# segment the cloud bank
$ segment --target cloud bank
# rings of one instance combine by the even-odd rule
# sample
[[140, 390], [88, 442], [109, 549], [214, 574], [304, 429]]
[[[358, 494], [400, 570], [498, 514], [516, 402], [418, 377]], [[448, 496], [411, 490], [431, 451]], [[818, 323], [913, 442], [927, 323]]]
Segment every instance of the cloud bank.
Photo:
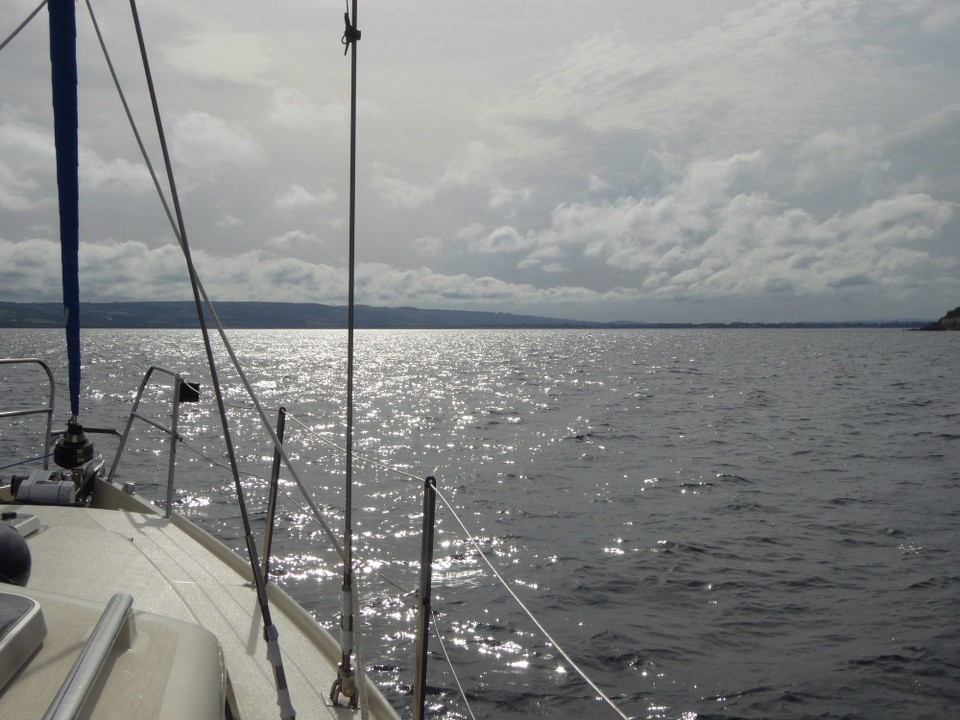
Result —
[[[506, 29], [489, 7], [431, 6], [437, 47], [418, 42], [412, 8], [383, 7], [366, 14], [358, 119], [357, 212], [358, 296], [365, 303], [533, 312], [579, 318], [677, 321], [914, 318], [935, 317], [958, 302], [960, 162], [960, 14], [952, 3], [929, 0], [871, 3], [848, 0], [750, 0], [635, 3], [615, 0], [604, 11], [610, 21], [598, 28], [580, 2], [557, 0], [546, 19], [539, 5], [517, 6]], [[155, 59], [189, 234], [213, 297], [345, 303], [348, 178], [348, 69], [339, 53], [320, 51], [310, 30], [324, 21], [284, 6], [266, 19], [221, 0], [185, 12], [161, 6], [151, 10], [148, 37], [157, 38]], [[85, 58], [81, 74], [81, 227], [87, 299], [182, 299], [187, 291], [170, 230], [115, 109], [102, 68]], [[0, 68], [5, 93], [0, 105], [0, 259], [4, 264], [3, 300], [48, 298], [57, 271], [55, 194], [44, 32], [32, 27], [4, 52], [15, 59]], [[31, 10], [28, 0], [16, 0], [0, 11], [0, 22], [13, 26]], [[79, 47], [89, 50], [90, 31], [80, 19]], [[120, 28], [126, 21], [112, 8], [104, 23]], [[134, 55], [118, 66], [136, 68]]]

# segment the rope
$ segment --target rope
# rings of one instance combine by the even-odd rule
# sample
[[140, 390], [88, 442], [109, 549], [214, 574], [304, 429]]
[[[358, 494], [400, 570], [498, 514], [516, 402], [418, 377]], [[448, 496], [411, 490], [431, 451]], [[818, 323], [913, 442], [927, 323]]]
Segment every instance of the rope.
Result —
[[550, 641], [561, 655], [610, 708], [624, 720], [630, 720], [580, 667], [557, 642], [545, 627], [540, 623], [529, 609], [517, 595], [502, 576], [477, 543], [451, 504], [438, 488], [437, 494], [449, 510], [466, 535], [466, 539], [471, 543], [485, 563], [504, 588], [545, 637]]
[[156, 172], [147, 152], [141, 135], [132, 114], [105, 43], [90, 1], [86, 0], [88, 11], [103, 54], [129, 123], [148, 171], [152, 179], [159, 198], [178, 243], [182, 244], [178, 228]]
[[[571, 666], [611, 709], [625, 720], [629, 719], [572, 658], [537, 619], [530, 610], [516, 594], [476, 542], [452, 505], [442, 492], [438, 490], [438, 495], [452, 514], [462, 530], [465, 538], [476, 550], [498, 581], [541, 632]], [[374, 458], [357, 455], [357, 459], [409, 479], [420, 480], [421, 478], [399, 468], [393, 467]], [[342, 452], [344, 451], [342, 447], [328, 440], [316, 431], [288, 412], [287, 417], [295, 422], [308, 433], [322, 442]], [[444, 646], [444, 654], [469, 712], [473, 718], [468, 701]], [[376, 574], [389, 583], [402, 590], [400, 586], [374, 570]], [[435, 615], [433, 619], [435, 629], [443, 647], [442, 637], [436, 625]], [[296, 504], [295, 500], [286, 495], [290, 500]], [[416, 591], [408, 591], [411, 595]]]
[[0, 466], [0, 471], [39, 460], [43, 460], [53, 456], [53, 452], [45, 455], [37, 456], [3, 466]]
[[468, 700], [464, 689], [454, 667], [443, 640], [443, 636], [438, 626], [436, 615], [431, 607], [431, 618], [435, 633], [439, 641], [442, 652], [463, 700], [469, 715], [474, 720], [476, 719]]
[[[353, 547], [353, 462], [355, 331], [356, 185], [357, 47], [359, 36], [357, 29], [358, 0], [353, 0], [353, 18], [351, 23], [349, 0], [345, 14], [346, 31], [344, 36], [345, 51], [351, 48], [351, 100], [349, 166], [348, 241], [348, 291], [346, 421], [346, 449], [345, 472], [343, 563], [342, 594], [351, 600], [350, 614], [347, 618], [347, 602], [343, 607], [341, 621], [341, 641], [342, 655], [337, 678], [331, 690], [330, 699], [335, 703], [340, 689], [347, 691], [346, 681], [351, 674], [351, 637], [354, 630], [356, 616], [353, 608], [357, 601], [353, 596]], [[354, 707], [358, 699], [345, 692]], [[360, 683], [360, 691], [363, 696], [364, 683]]]
[[[403, 476], [407, 479], [422, 482], [423, 478], [409, 472], [383, 462], [375, 458], [354, 453], [354, 458], [365, 463], [395, 474]], [[288, 412], [287, 417], [295, 422], [308, 433], [321, 442], [341, 452], [346, 453], [345, 448], [329, 440], [315, 430], [304, 423], [296, 416]]]
[[[339, 541], [323, 520], [294, 468], [261, 407], [255, 393], [242, 370], [236, 355], [226, 336], [224, 329], [207, 294], [200, 278], [196, 276], [196, 284], [225, 346], [232, 363], [239, 374], [241, 381], [259, 413], [263, 424], [275, 445], [279, 449], [284, 462], [320, 523], [338, 551], [342, 555], [343, 551]], [[182, 247], [183, 241], [177, 222], [163, 191], [156, 171], [150, 159], [120, 84], [101, 34], [89, 0], [86, 1], [103, 53], [144, 161], [150, 175], [175, 237]]]
[[37, 7], [0, 45], [0, 52], [8, 45], [39, 12], [46, 4], [48, 0], [43, 0]]
[[185, 225], [160, 114], [135, 0], [129, 0], [152, 105], [167, 177], [176, 215], [180, 244], [187, 266], [212, 381], [231, 468], [239, 507], [244, 528], [247, 549], [263, 624], [264, 639], [267, 644], [267, 657], [273, 668], [277, 691], [277, 700], [282, 718], [291, 720], [297, 716], [291, 702], [277, 640], [277, 631], [272, 622], [265, 585], [261, 574], [257, 549], [253, 540], [231, 434], [209, 333], [204, 314], [197, 274], [193, 263], [185, 229]]
[[[406, 588], [381, 572], [373, 565], [371, 561], [356, 553], [357, 559], [362, 567], [366, 567], [374, 574], [400, 592], [402, 597], [415, 595], [417, 591]], [[181, 438], [179, 438], [184, 448], [216, 467], [229, 472], [229, 467], [205, 454]], [[281, 494], [311, 520], [317, 523], [317, 518], [302, 504], [293, 496], [285, 490], [280, 489]], [[264, 476], [248, 471], [242, 471], [245, 477], [265, 482]], [[334, 506], [326, 505], [327, 510], [335, 510]]]
[[[319, 509], [308, 492], [269, 422], [256, 394], [246, 376], [200, 279], [192, 270], [192, 277], [218, 331], [231, 360], [266, 429], [309, 507], [309, 516], [319, 524], [341, 557], [345, 554], [343, 546], [323, 518]], [[611, 709], [624, 720], [629, 719], [563, 649], [510, 587], [478, 545], [444, 494], [438, 490], [438, 495], [450, 511], [470, 542], [496, 578], [524, 612], [571, 666]], [[184, 240], [163, 191], [156, 172], [150, 160], [118, 79], [89, 1], [85, 0], [109, 69], [143, 158], [178, 243], [183, 246]], [[355, 459], [412, 480], [423, 480], [419, 476], [387, 464], [374, 458], [357, 454]], [[287, 414], [306, 431], [325, 444], [346, 453], [346, 449], [322, 436], [295, 416]], [[1, 46], [1, 50], [46, 4], [44, 0]], [[370, 567], [382, 579], [407, 594], [413, 594], [385, 576], [358, 556], [361, 564]], [[444, 647], [444, 654], [471, 715], [469, 704]], [[226, 470], [230, 469], [184, 443], [190, 450], [213, 464]], [[348, 46], [360, 37], [359, 30], [354, 37], [345, 31], [344, 44]], [[304, 508], [284, 490], [283, 495], [305, 512]], [[249, 473], [243, 474], [263, 480], [261, 476]], [[354, 598], [355, 609], [360, 602]], [[353, 28], [348, 19], [346, 27]], [[436, 631], [435, 616], [433, 620]]]
[[[629, 719], [571, 657], [538, 620], [518, 596], [481, 549], [452, 505], [442, 492], [438, 489], [438, 495], [450, 511], [462, 530], [464, 537], [476, 550], [498, 581], [535, 625], [568, 663], [613, 711], [625, 720]], [[421, 481], [419, 477], [399, 468], [394, 467], [374, 458], [357, 455], [356, 459], [409, 479]], [[344, 448], [329, 440], [307, 425], [296, 416], [288, 412], [287, 417], [295, 422], [310, 435], [340, 452], [344, 452]], [[448, 656], [447, 661], [469, 710], [469, 704], [450, 661]], [[375, 570], [377, 575], [398, 589], [404, 589]], [[284, 492], [288, 499], [297, 504], [294, 499]], [[361, 560], [362, 566], [367, 564], [365, 560]], [[442, 638], [437, 630], [442, 646]], [[416, 591], [407, 591], [410, 595]], [[434, 617], [434, 624], [436, 630], [436, 621]]]
[[[537, 619], [532, 612], [515, 593], [478, 544], [450, 502], [438, 488], [438, 495], [462, 529], [464, 538], [473, 546], [498, 581], [540, 631], [579, 675], [615, 713], [625, 720], [629, 719], [572, 658]], [[442, 635], [437, 624], [435, 613], [431, 610], [433, 624], [448, 666], [452, 673], [470, 716], [474, 717], [465, 693], [445, 646]], [[365, 558], [356, 554], [361, 567], [367, 567], [384, 581], [403, 593], [402, 597], [413, 596], [418, 591], [407, 589], [380, 572]], [[358, 459], [407, 478], [419, 480], [417, 476], [372, 458], [358, 455]], [[343, 448], [327, 439], [305, 424], [298, 418], [288, 412], [287, 419], [292, 419], [312, 436], [337, 450], [343, 452]], [[307, 512], [305, 508], [285, 490], [281, 490], [282, 494], [303, 512]], [[219, 467], [227, 468], [187, 445], [189, 449]], [[262, 476], [248, 473], [248, 476], [263, 480]], [[307, 513], [313, 520], [318, 520], [312, 513]]]

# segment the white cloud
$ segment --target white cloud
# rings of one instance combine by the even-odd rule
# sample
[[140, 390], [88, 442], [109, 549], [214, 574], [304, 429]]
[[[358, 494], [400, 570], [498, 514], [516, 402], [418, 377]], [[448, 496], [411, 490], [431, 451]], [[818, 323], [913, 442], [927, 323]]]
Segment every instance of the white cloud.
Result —
[[220, 28], [216, 32], [209, 30], [198, 31], [181, 38], [178, 42], [160, 45], [165, 61], [182, 73], [210, 83], [229, 82], [241, 85], [266, 83], [272, 53], [264, 36], [251, 32], [233, 32]]
[[426, 236], [415, 239], [413, 244], [418, 253], [429, 256], [437, 255], [442, 249], [444, 245], [443, 241], [439, 238], [432, 236]]
[[485, 190], [489, 197], [488, 206], [493, 209], [499, 209], [524, 203], [532, 197], [532, 188], [511, 189], [495, 179], [492, 172], [495, 156], [491, 149], [482, 142], [472, 141], [439, 172], [433, 176], [419, 181], [407, 180], [400, 168], [381, 163], [374, 164], [371, 185], [390, 206], [397, 208], [416, 209], [434, 201], [445, 191], [463, 187], [475, 187]]
[[573, 252], [599, 258], [608, 265], [631, 273], [640, 287], [656, 296], [708, 299], [761, 296], [773, 290], [797, 297], [841, 291], [857, 286], [873, 286], [904, 292], [915, 287], [916, 277], [945, 278], [956, 272], [956, 260], [937, 257], [919, 243], [939, 234], [955, 216], [956, 205], [919, 194], [882, 199], [856, 210], [819, 220], [803, 210], [786, 208], [758, 192], [735, 195], [724, 202], [685, 206], [675, 198], [636, 199], [624, 198], [615, 204], [566, 206], [555, 213], [552, 233]]
[[123, 158], [105, 160], [95, 152], [87, 148], [81, 148], [79, 152], [79, 175], [82, 193], [90, 189], [104, 190], [114, 193], [138, 193], [153, 192], [155, 187], [147, 169], [142, 163], [133, 163]]
[[345, 129], [349, 121], [349, 106], [345, 104], [320, 104], [310, 95], [294, 88], [278, 87], [271, 91], [268, 117], [271, 122], [286, 128], [326, 128]]
[[436, 189], [428, 186], [420, 185], [407, 181], [400, 177], [400, 172], [397, 168], [381, 164], [377, 164], [372, 167], [373, 174], [371, 185], [390, 206], [395, 208], [416, 209], [433, 200], [436, 195]]
[[[841, 297], [863, 299], [853, 314], [868, 318], [877, 300], [916, 290], [904, 315], [922, 316], [955, 304], [960, 199], [960, 8], [944, 0], [871, 3], [860, 0], [756, 0], [619, 3], [605, 26], [585, 26], [582, 3], [552, 2], [547, 20], [539, 3], [517, 5], [506, 26], [485, 6], [432, 8], [445, 61], [438, 65], [413, 32], [393, 32], [390, 43], [373, 42], [361, 58], [358, 186], [364, 257], [382, 260], [385, 279], [369, 278], [370, 293], [394, 303], [420, 304], [402, 280], [423, 280], [434, 303], [499, 308], [522, 311], [575, 296], [577, 316], [603, 317], [613, 302], [646, 301], [622, 316], [639, 316], [656, 299], [661, 306], [710, 299], [718, 315], [727, 296], [767, 310], [770, 297], [790, 302], [820, 293], [823, 307]], [[267, 15], [217, 0], [212, 4], [156, 8], [149, 35], [163, 52], [155, 68], [169, 129], [189, 233], [231, 282], [247, 282], [245, 297], [320, 297], [343, 270], [310, 263], [320, 238], [345, 216], [318, 217], [346, 195], [349, 64], [335, 46], [317, 49], [315, 25], [290, 21], [301, 9], [277, 6]], [[170, 236], [141, 171], [132, 163], [132, 145], [118, 134], [101, 58], [81, 58], [82, 219], [85, 241], [133, 266], [168, 267], [152, 245]], [[6, 50], [0, 69], [0, 205], [4, 238], [52, 237], [56, 189], [49, 115], [49, 66], [42, 30], [31, 27]], [[416, 12], [387, 5], [368, 17], [370, 38], [415, 25]], [[139, 119], [150, 112], [131, 80], [137, 63], [117, 62]], [[271, 252], [294, 258], [289, 265], [253, 252], [266, 239]], [[141, 248], [106, 241], [110, 236], [145, 242]], [[107, 35], [121, 26], [117, 15], [107, 17]], [[283, 272], [302, 279], [302, 289], [287, 284]], [[703, 312], [704, 302], [675, 314]], [[2, 291], [18, 282], [4, 275]], [[161, 291], [146, 281], [142, 292]]]
[[273, 203], [278, 210], [284, 211], [295, 210], [318, 205], [328, 205], [336, 200], [336, 193], [330, 189], [326, 189], [317, 194], [312, 193], [300, 185], [293, 184], [289, 186]]
[[[531, 285], [511, 283], [492, 277], [476, 277], [465, 274], [446, 275], [427, 268], [405, 269], [378, 263], [360, 263], [356, 270], [358, 302], [391, 305], [416, 305], [422, 307], [470, 307], [482, 302], [513, 310], [525, 303], [576, 304], [637, 296], [633, 290], [619, 288], [603, 293], [580, 287], [537, 288]], [[251, 251], [230, 256], [215, 256], [200, 249], [192, 253], [202, 282], [213, 300], [234, 301], [266, 296], [275, 301], [345, 303], [346, 277], [344, 268], [278, 256], [269, 252]], [[89, 302], [187, 299], [191, 297], [180, 249], [168, 244], [154, 249], [136, 241], [85, 243], [80, 255], [81, 297]], [[49, 240], [0, 241], [0, 269], [5, 292], [22, 301], [59, 301], [59, 287], [49, 284], [49, 269], [59, 264], [59, 245]], [[151, 273], [143, 273], [143, 267], [151, 267]]]
[[32, 210], [49, 204], [52, 198], [55, 202], [56, 192], [45, 189], [47, 181], [55, 176], [55, 157], [52, 134], [49, 130], [32, 123], [23, 110], [4, 103], [0, 108], [0, 208], [12, 211]]
[[31, 163], [47, 166], [55, 160], [52, 130], [35, 124], [31, 121], [24, 110], [5, 103], [0, 106], [0, 144], [5, 158], [9, 158], [10, 154], [14, 154]]
[[913, 11], [922, 16], [919, 25], [924, 32], [935, 34], [951, 31], [960, 21], [960, 7], [951, 2], [942, 2], [938, 0], [914, 0], [914, 2], [905, 2], [904, 5], [908, 8], [913, 5]]
[[312, 249], [320, 246], [323, 242], [321, 238], [315, 234], [298, 229], [289, 231], [281, 235], [268, 239], [266, 243], [267, 247], [280, 252], [291, 251], [301, 251], [307, 249]]
[[824, 130], [800, 144], [795, 153], [797, 164], [795, 179], [797, 191], [812, 190], [824, 185], [831, 185], [837, 181], [848, 182], [852, 179], [865, 189], [879, 191], [883, 186], [886, 173], [890, 166], [888, 162], [882, 161], [883, 142], [880, 128], [875, 125], [855, 128]]
[[530, 187], [525, 187], [517, 189], [508, 188], [503, 186], [496, 186], [490, 191], [489, 207], [494, 210], [527, 203], [533, 195], [533, 191]]
[[38, 183], [28, 178], [21, 178], [4, 164], [0, 162], [0, 209], [11, 211], [27, 210], [34, 209], [37, 205], [36, 201], [31, 198], [38, 188]]
[[610, 190], [612, 186], [607, 182], [595, 174], [591, 172], [588, 176], [588, 185], [590, 193], [602, 193]]
[[243, 225], [243, 221], [237, 217], [228, 213], [220, 216], [215, 222], [215, 227], [220, 228], [235, 228]]
[[509, 253], [530, 248], [535, 244], [535, 240], [523, 237], [515, 228], [508, 226], [501, 226], [489, 233], [475, 238], [468, 244], [471, 251], [485, 253]]
[[597, 292], [581, 287], [556, 286], [549, 288], [538, 288], [529, 284], [507, 282], [490, 276], [475, 277], [465, 274], [449, 275], [438, 273], [428, 268], [402, 269], [375, 263], [358, 265], [357, 273], [358, 295], [363, 297], [362, 302], [390, 305], [413, 305], [421, 307], [470, 307], [482, 303], [516, 311], [517, 307], [532, 303], [565, 305], [616, 300], [638, 296], [633, 290], [616, 288], [608, 292]]
[[527, 255], [524, 259], [519, 262], [517, 266], [520, 269], [528, 269], [539, 268], [542, 272], [551, 273], [566, 272], [570, 270], [563, 261], [568, 257], [568, 253], [556, 245], [550, 244], [545, 244]]
[[263, 153], [259, 143], [249, 131], [240, 126], [230, 124], [221, 119], [201, 111], [191, 111], [177, 117], [173, 122], [171, 135], [173, 151], [179, 163], [189, 168], [215, 171], [222, 171], [227, 168], [254, 164], [261, 161]]

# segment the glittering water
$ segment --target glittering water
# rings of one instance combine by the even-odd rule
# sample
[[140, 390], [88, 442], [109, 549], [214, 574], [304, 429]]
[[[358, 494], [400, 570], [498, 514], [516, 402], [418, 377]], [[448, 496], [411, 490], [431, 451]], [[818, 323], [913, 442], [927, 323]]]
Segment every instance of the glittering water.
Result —
[[[500, 571], [566, 649], [629, 716], [657, 718], [946, 718], [960, 707], [960, 390], [956, 384], [960, 334], [862, 330], [358, 332], [356, 452], [419, 478], [431, 474]], [[614, 717], [499, 587], [444, 506], [439, 506], [434, 599], [446, 645], [478, 717]], [[342, 444], [345, 333], [321, 331], [232, 332], [236, 349], [272, 417], [281, 403], [296, 417], [287, 426], [288, 448], [331, 525], [340, 532], [343, 475]], [[412, 678], [413, 602], [400, 591], [417, 587], [422, 482], [360, 462], [356, 469], [354, 523], [359, 553], [368, 563], [361, 575], [365, 662], [397, 707], [404, 707]], [[85, 422], [121, 426], [141, 375], [150, 362], [194, 374], [208, 389], [197, 333], [174, 331], [92, 331], [85, 333]], [[178, 464], [179, 508], [237, 549], [243, 544], [229, 475], [212, 463], [225, 463], [209, 392], [200, 405], [186, 408]], [[272, 566], [283, 584], [329, 628], [336, 624], [340, 569], [323, 533], [298, 506], [283, 498]], [[245, 480], [257, 532], [262, 531], [271, 448], [255, 436], [256, 421], [230, 372], [224, 371]], [[164, 487], [147, 479], [165, 462], [167, 448], [141, 423], [121, 471], [147, 495], [161, 500]], [[65, 379], [58, 331], [0, 331], [7, 355], [40, 355]], [[457, 719], [466, 715], [434, 640], [430, 684], [433, 716]], [[27, 433], [39, 422], [22, 420], [0, 429], [1, 457], [36, 452]], [[10, 401], [39, 400], [26, 380], [0, 367]], [[152, 394], [157, 409], [170, 391]]]

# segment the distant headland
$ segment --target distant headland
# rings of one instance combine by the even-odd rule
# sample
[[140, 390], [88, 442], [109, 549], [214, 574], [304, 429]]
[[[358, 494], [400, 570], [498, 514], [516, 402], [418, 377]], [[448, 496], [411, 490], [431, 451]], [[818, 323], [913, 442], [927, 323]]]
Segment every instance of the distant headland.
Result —
[[[759, 323], [752, 322], [700, 323], [592, 322], [507, 313], [457, 310], [422, 309], [410, 307], [380, 307], [360, 305], [355, 308], [356, 327], [368, 329], [605, 329], [768, 328], [871, 328], [938, 329], [925, 320], [907, 320], [864, 322], [815, 322]], [[344, 329], [347, 323], [347, 307], [309, 303], [252, 302], [218, 302], [215, 307], [224, 327], [240, 329]], [[197, 324], [195, 306], [191, 301], [151, 302], [81, 303], [81, 322], [85, 328], [127, 328], [136, 329], [195, 328]], [[63, 326], [63, 309], [61, 303], [24, 303], [0, 302], [0, 328], [58, 328]], [[960, 320], [960, 307], [939, 321], [950, 319], [954, 330]]]
[[944, 331], [951, 330], [955, 331], [960, 330], [960, 307], [947, 312], [944, 316], [937, 321], [919, 328], [919, 330], [930, 331]]

